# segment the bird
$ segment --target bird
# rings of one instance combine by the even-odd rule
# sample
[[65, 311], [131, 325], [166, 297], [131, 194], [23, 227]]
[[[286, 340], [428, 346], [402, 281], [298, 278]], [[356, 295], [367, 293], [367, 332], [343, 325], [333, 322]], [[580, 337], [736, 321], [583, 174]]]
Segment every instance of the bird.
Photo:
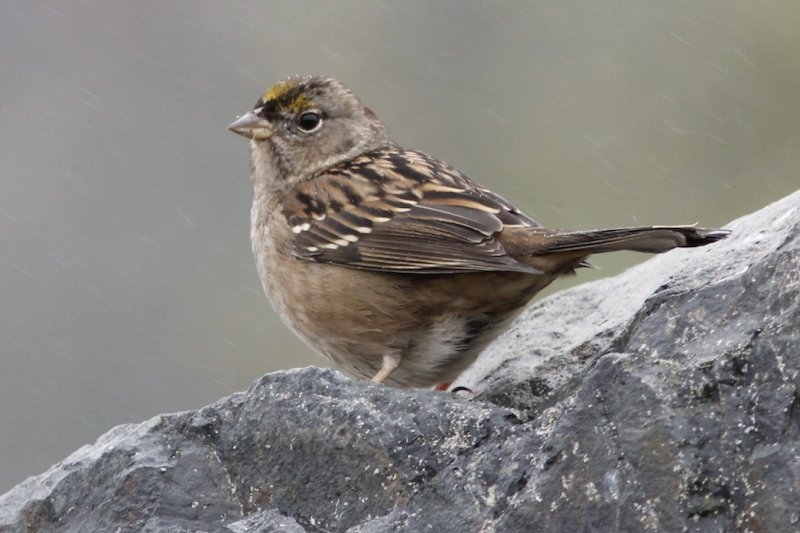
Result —
[[729, 231], [684, 225], [630, 227], [582, 231], [547, 229], [507, 200], [446, 163], [421, 151], [405, 148], [395, 142], [376, 114], [352, 91], [336, 80], [325, 76], [293, 76], [274, 84], [259, 98], [252, 109], [229, 125], [228, 129], [249, 139], [254, 194], [250, 217], [252, 250], [264, 290], [281, 320], [313, 349], [334, 362], [345, 374], [400, 388], [418, 387], [446, 390], [494, 338], [501, 334], [539, 291], [561, 276], [590, 265], [587, 259], [591, 254], [627, 250], [660, 254], [677, 247], [701, 247], [726, 237]]

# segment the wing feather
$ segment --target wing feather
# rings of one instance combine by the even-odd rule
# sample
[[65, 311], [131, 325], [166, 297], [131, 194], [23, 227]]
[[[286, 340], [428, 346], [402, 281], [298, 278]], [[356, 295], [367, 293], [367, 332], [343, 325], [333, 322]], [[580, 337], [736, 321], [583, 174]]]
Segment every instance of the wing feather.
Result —
[[534, 273], [538, 270], [511, 257], [496, 237], [505, 226], [539, 226], [498, 195], [479, 187], [468, 178], [444, 163], [419, 152], [396, 149], [387, 149], [366, 154], [299, 184], [291, 191], [283, 212], [293, 231], [294, 255], [309, 260], [368, 270], [424, 274], [488, 271], [510, 271]]

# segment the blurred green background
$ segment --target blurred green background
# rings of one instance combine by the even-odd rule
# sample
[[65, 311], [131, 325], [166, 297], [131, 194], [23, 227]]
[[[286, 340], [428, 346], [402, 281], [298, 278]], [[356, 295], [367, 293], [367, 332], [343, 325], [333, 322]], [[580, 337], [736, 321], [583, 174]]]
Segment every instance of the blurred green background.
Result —
[[[247, 141], [226, 131], [227, 124], [250, 108], [266, 87], [290, 74], [323, 73], [343, 80], [382, 117], [401, 144], [434, 153], [509, 198], [549, 226], [577, 228], [658, 223], [694, 223], [716, 227], [790, 193], [800, 186], [800, 8], [798, 1], [682, 0], [678, 1], [398, 2], [158, 2], [25, 0], [0, 3], [0, 475], [0, 492], [43, 469], [117, 424], [139, 421], [163, 412], [195, 408], [246, 387], [264, 372], [322, 362], [280, 325], [263, 296], [251, 256], [249, 238], [250, 185]], [[558, 288], [620, 271], [643, 256], [597, 257], [601, 269], [556, 284]]]

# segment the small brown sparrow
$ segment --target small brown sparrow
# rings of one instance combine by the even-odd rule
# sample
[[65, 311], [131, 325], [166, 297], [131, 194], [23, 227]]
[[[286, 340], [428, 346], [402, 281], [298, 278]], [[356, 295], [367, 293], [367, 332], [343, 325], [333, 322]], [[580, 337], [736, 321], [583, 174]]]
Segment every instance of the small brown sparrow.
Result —
[[276, 84], [259, 99], [253, 109], [230, 125], [229, 129], [250, 139], [254, 196], [251, 214], [252, 247], [265, 292], [284, 322], [314, 349], [337, 363], [348, 374], [396, 386], [446, 388], [511, 321], [536, 294], [556, 278], [584, 265], [589, 254], [622, 250], [659, 253], [678, 247], [703, 246], [725, 237], [729, 232], [685, 226], [641, 227], [580, 231], [545, 229], [505, 199], [483, 187], [449, 165], [422, 152], [402, 148], [391, 139], [378, 117], [341, 83], [326, 77], [295, 77]]

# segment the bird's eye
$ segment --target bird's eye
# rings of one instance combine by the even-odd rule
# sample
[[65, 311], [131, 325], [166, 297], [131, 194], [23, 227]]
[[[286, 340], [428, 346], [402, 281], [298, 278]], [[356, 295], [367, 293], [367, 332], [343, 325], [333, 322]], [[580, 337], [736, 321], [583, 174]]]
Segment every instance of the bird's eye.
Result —
[[298, 127], [305, 132], [309, 132], [313, 131], [318, 128], [322, 121], [321, 117], [319, 113], [314, 111], [305, 112], [300, 115], [297, 120]]

